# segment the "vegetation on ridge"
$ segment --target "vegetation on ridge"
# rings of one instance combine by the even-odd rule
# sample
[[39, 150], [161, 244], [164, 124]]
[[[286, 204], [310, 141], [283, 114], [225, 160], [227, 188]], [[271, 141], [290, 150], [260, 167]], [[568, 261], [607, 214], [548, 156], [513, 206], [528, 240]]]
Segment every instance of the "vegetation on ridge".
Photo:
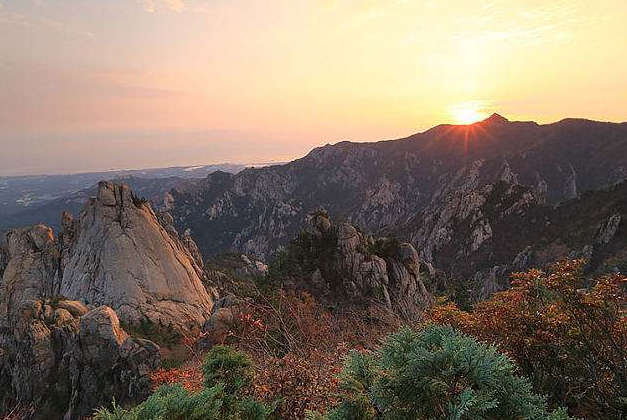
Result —
[[564, 409], [548, 413], [544, 398], [534, 393], [528, 380], [514, 375], [514, 365], [493, 347], [478, 343], [470, 337], [456, 331], [451, 326], [435, 326], [431, 325], [420, 331], [405, 328], [387, 338], [380, 349], [376, 353], [350, 352], [340, 377], [343, 393], [340, 405], [323, 418], [329, 420], [379, 420], [406, 419], [455, 420], [463, 419], [474, 420], [504, 419], [555, 420], [569, 419]]
[[114, 405], [112, 410], [99, 409], [91, 419], [96, 420], [263, 420], [269, 418], [275, 407], [266, 405], [247, 395], [252, 385], [253, 372], [251, 359], [241, 352], [225, 346], [216, 346], [207, 354], [203, 367], [205, 380], [203, 388], [198, 392], [193, 393], [178, 385], [166, 385], [159, 388], [143, 403], [133, 408], [128, 409]]
[[469, 311], [460, 310], [455, 304], [444, 301], [430, 310], [429, 318], [436, 323], [451, 325], [485, 342], [494, 344], [513, 358], [522, 374], [530, 378], [537, 391], [548, 395], [550, 404], [567, 406], [575, 414], [592, 419], [627, 419], [627, 278], [619, 274], [605, 275], [591, 282], [583, 273], [584, 261], [577, 260], [556, 264], [549, 271], [532, 270], [514, 275], [512, 287], [477, 305]]

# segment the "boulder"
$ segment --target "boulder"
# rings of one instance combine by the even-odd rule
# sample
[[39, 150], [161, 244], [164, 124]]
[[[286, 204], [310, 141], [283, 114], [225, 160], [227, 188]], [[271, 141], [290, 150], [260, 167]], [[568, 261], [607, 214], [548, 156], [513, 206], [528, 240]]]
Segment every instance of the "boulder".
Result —
[[150, 341], [131, 337], [121, 328], [117, 315], [110, 307], [101, 306], [90, 311], [81, 317], [78, 335], [72, 355], [72, 362], [70, 366], [72, 385], [70, 404], [64, 418], [69, 420], [90, 415], [95, 407], [109, 405], [114, 399], [118, 405], [137, 401], [148, 394], [151, 388], [150, 373], [159, 366], [160, 358], [160, 351], [158, 346]]
[[596, 244], [607, 244], [613, 239], [617, 232], [622, 219], [620, 214], [614, 214], [606, 221], [599, 227], [596, 237]]

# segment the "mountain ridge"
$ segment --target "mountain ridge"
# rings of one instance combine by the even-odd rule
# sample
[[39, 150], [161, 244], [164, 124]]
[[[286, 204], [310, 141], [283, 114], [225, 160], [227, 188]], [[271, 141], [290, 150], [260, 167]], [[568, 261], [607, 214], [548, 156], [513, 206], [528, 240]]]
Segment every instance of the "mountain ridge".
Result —
[[[454, 221], [471, 215], [484, 223], [485, 236], [489, 233], [490, 220], [478, 210], [485, 200], [488, 186], [499, 181], [527, 188], [526, 202], [552, 205], [578, 198], [582, 192], [610, 187], [627, 179], [627, 124], [574, 119], [542, 125], [531, 122], [506, 122], [503, 116], [495, 116], [471, 125], [442, 125], [402, 139], [365, 143], [342, 142], [315, 148], [304, 157], [283, 165], [243, 171], [236, 175], [212, 174], [192, 187], [172, 190], [170, 207], [178, 230], [190, 228], [204, 254], [208, 256], [228, 250], [245, 252], [266, 259], [299, 232], [308, 213], [322, 207], [334, 220], [345, 220], [372, 234], [396, 233], [412, 219], [432, 220], [430, 227], [421, 222], [415, 224], [417, 230], [400, 232], [409, 239], [427, 262], [433, 262], [439, 249], [455, 237]], [[468, 246], [472, 238], [464, 238], [464, 246]]]

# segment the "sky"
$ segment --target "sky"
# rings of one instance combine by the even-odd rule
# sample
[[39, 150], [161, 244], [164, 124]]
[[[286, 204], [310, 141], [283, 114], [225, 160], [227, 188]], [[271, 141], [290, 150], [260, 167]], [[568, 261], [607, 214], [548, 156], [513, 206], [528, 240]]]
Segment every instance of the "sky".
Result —
[[403, 137], [441, 123], [467, 123], [496, 111], [512, 120], [556, 121], [569, 116], [609, 121], [627, 121], [627, 0], [427, 0], [0, 0], [0, 175], [58, 173], [230, 162], [244, 163], [292, 160], [305, 154], [315, 146], [346, 140], [371, 141]]

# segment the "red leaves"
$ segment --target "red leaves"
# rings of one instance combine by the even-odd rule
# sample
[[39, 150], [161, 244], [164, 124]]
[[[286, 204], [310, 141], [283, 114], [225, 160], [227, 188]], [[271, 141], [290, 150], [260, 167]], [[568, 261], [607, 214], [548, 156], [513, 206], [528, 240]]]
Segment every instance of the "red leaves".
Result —
[[[282, 403], [278, 409], [281, 418], [304, 419], [306, 410], [325, 411], [336, 404], [335, 396], [339, 391], [336, 376], [341, 370], [343, 357], [351, 347], [370, 348], [377, 344], [379, 338], [398, 328], [398, 321], [387, 312], [374, 307], [362, 309], [358, 312], [347, 309], [333, 313], [317, 302], [310, 294], [281, 290], [273, 296], [261, 295], [238, 316], [238, 325], [234, 326], [230, 337], [231, 343], [251, 354], [257, 369], [255, 380], [255, 393], [258, 398], [270, 402], [281, 398]], [[364, 319], [373, 319], [376, 323], [366, 323]]]
[[[277, 412], [283, 419], [304, 419], [306, 410], [324, 411], [335, 406], [339, 383], [336, 377], [342, 366], [342, 358], [350, 348], [371, 348], [378, 344], [378, 339], [399, 328], [398, 320], [386, 310], [376, 307], [353, 309], [345, 308], [334, 313], [318, 303], [309, 293], [298, 293], [281, 289], [274, 294], [260, 294], [241, 306], [229, 322], [220, 342], [234, 346], [248, 353], [254, 360], [256, 372], [253, 392], [256, 398], [269, 403], [282, 400]], [[198, 391], [202, 385], [202, 375], [198, 356], [190, 350], [193, 357], [191, 362], [181, 368], [157, 370], [152, 376], [154, 386], [177, 383], [191, 391]], [[181, 343], [187, 348], [194, 349], [198, 340], [204, 337], [202, 333], [184, 336]]]
[[268, 401], [284, 399], [279, 409], [280, 418], [303, 419], [307, 410], [323, 411], [332, 407], [337, 403], [335, 396], [339, 390], [335, 374], [340, 366], [339, 354], [343, 354], [344, 350], [338, 349], [338, 354], [320, 353], [307, 357], [303, 357], [290, 354], [280, 358], [271, 358], [260, 362], [255, 380], [255, 393], [259, 398]]
[[203, 382], [203, 378], [200, 366], [195, 365], [183, 368], [174, 368], [168, 369], [160, 368], [151, 374], [151, 379], [154, 388], [164, 385], [179, 384], [189, 391], [192, 392], [196, 392], [202, 389]]
[[530, 376], [537, 375], [549, 378], [546, 384], [549, 390], [557, 384], [563, 387], [562, 395], [555, 396], [558, 403], [571, 405], [578, 414], [587, 414], [605, 401], [616, 401], [620, 388], [625, 386], [627, 350], [627, 279], [617, 274], [601, 277], [592, 282], [594, 286], [586, 287], [590, 281], [583, 276], [583, 261], [576, 260], [553, 265], [547, 273], [537, 270], [514, 274], [511, 289], [494, 295], [490, 300], [477, 304], [472, 312], [464, 312], [451, 302], [442, 302], [429, 311], [428, 318], [432, 321], [441, 324], [450, 324], [482, 340], [495, 344], [514, 358], [525, 374]]

